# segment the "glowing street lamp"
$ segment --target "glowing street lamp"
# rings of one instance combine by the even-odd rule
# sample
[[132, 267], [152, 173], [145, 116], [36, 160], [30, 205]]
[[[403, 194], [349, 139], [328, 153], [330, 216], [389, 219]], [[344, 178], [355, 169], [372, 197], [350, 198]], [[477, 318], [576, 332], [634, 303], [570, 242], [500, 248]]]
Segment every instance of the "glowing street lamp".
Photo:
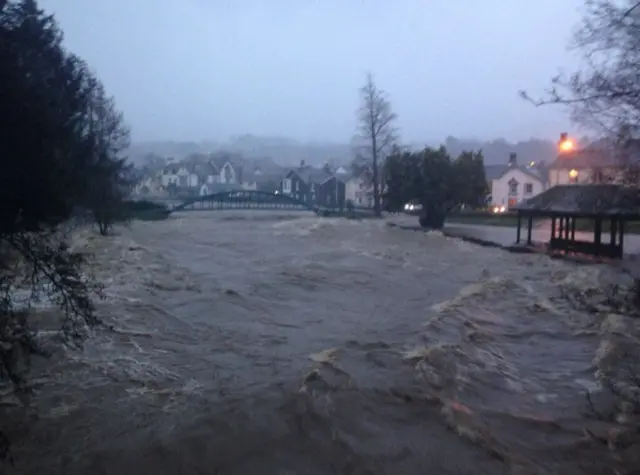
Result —
[[571, 139], [569, 138], [567, 133], [562, 133], [560, 137], [560, 140], [558, 145], [560, 152], [564, 153], [569, 152], [575, 150], [575, 142]]
[[562, 152], [568, 152], [574, 150], [575, 146], [574, 142], [570, 139], [568, 139], [560, 143], [560, 147], [559, 147]]

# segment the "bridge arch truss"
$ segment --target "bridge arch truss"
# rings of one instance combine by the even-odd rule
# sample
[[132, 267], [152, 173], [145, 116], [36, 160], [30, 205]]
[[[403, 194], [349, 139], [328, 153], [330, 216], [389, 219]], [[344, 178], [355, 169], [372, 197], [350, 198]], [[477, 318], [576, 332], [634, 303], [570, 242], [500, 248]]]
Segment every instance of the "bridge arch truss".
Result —
[[172, 209], [172, 212], [207, 210], [278, 210], [301, 211], [310, 211], [317, 212], [316, 208], [302, 201], [290, 196], [282, 194], [256, 190], [235, 190], [215, 193], [210, 195], [200, 196], [189, 199]]

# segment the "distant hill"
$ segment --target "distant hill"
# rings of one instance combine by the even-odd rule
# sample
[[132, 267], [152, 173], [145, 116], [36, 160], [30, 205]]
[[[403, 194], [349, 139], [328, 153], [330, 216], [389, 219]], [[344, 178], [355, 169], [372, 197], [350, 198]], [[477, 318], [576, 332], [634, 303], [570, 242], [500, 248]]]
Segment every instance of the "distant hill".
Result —
[[[224, 151], [237, 153], [250, 160], [263, 160], [285, 166], [297, 165], [302, 160], [311, 165], [320, 166], [328, 161], [337, 164], [349, 163], [353, 155], [352, 146], [347, 143], [301, 142], [283, 137], [264, 137], [246, 134], [233, 137], [224, 142], [207, 141], [199, 142], [181, 142], [171, 141], [141, 142], [132, 144], [129, 154], [134, 163], [141, 163], [146, 156], [154, 155], [179, 159], [191, 154]], [[506, 163], [510, 153], [517, 153], [519, 163], [546, 161], [551, 163], [556, 157], [556, 145], [551, 141], [533, 139], [521, 142], [511, 143], [503, 139], [485, 141], [453, 138], [448, 136], [443, 143], [451, 155], [456, 156], [466, 150], [483, 150], [486, 164], [493, 165]], [[414, 144], [411, 148], [422, 148], [423, 145]], [[429, 144], [434, 147], [440, 144]]]
[[489, 165], [506, 164], [510, 153], [517, 153], [517, 158], [519, 163], [524, 164], [533, 161], [538, 162], [545, 161], [548, 163], [552, 162], [557, 156], [557, 145], [551, 141], [535, 139], [514, 143], [509, 142], [503, 139], [499, 139], [488, 141], [470, 140], [460, 139], [453, 137], [447, 137], [444, 144], [451, 155], [456, 156], [466, 150], [482, 150], [484, 156], [485, 164]]
[[320, 166], [329, 160], [338, 163], [345, 163], [349, 161], [352, 154], [350, 144], [314, 143], [305, 143], [286, 138], [272, 137], [260, 137], [248, 134], [234, 137], [225, 142], [185, 142], [165, 141], [133, 143], [129, 150], [129, 157], [134, 163], [139, 164], [150, 155], [180, 159], [192, 154], [225, 151], [241, 154], [245, 158], [251, 160], [269, 160], [285, 166], [296, 165], [302, 160], [311, 165]]

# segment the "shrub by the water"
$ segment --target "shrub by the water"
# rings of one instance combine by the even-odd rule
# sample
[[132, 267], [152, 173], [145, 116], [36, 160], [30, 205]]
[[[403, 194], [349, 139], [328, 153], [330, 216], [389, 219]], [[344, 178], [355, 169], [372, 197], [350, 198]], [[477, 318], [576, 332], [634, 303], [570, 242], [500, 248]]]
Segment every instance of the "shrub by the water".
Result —
[[420, 216], [419, 219], [420, 226], [427, 229], [442, 229], [444, 225], [447, 214], [444, 210], [436, 208], [431, 208], [423, 211]]
[[[87, 326], [99, 324], [92, 298], [100, 294], [100, 285], [84, 273], [85, 256], [70, 251], [61, 229], [72, 217], [89, 212], [95, 217], [102, 234], [107, 232], [119, 210], [128, 186], [128, 167], [120, 154], [127, 142], [128, 133], [112, 101], [83, 61], [63, 48], [61, 32], [54, 18], [40, 10], [35, 0], [0, 1], [0, 102], [4, 105], [0, 118], [0, 154], [4, 171], [0, 175], [0, 212], [0, 385], [11, 385], [25, 401], [29, 393], [27, 374], [31, 355], [44, 353], [37, 343], [35, 329], [30, 326], [30, 304], [36, 299], [46, 298], [60, 307], [61, 324], [60, 331], [68, 342], [80, 342]], [[6, 439], [0, 436], [0, 451], [7, 448]]]
[[129, 200], [124, 203], [123, 212], [121, 216], [121, 220], [126, 221], [135, 219], [144, 220], [157, 220], [167, 218], [171, 210], [166, 205], [146, 200]]

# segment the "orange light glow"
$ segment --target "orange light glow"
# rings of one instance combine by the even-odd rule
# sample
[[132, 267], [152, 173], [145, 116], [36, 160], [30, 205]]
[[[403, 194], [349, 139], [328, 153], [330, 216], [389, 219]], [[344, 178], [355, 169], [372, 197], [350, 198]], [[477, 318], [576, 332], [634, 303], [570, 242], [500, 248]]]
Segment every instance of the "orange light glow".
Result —
[[569, 176], [570, 178], [574, 179], [578, 176], [579, 172], [577, 170], [573, 169], [571, 171], [570, 169]]
[[572, 139], [568, 139], [561, 141], [559, 145], [560, 151], [564, 152], [568, 152], [574, 150], [575, 148], [575, 144]]

